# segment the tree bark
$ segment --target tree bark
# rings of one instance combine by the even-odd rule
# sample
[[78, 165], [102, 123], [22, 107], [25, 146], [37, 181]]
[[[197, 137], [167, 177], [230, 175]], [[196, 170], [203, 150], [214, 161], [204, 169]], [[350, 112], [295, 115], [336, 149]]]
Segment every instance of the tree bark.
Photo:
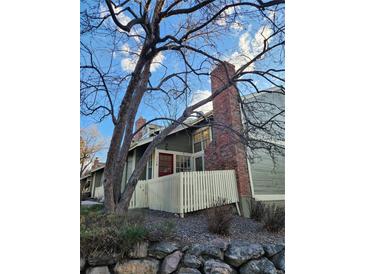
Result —
[[114, 202], [117, 204], [119, 201], [121, 194], [121, 180], [125, 164], [133, 137], [133, 130], [134, 122], [138, 108], [143, 97], [144, 93], [147, 88], [148, 81], [150, 76], [150, 67], [153, 60], [153, 55], [145, 64], [139, 84], [135, 91], [133, 98], [133, 103], [127, 114], [127, 118], [125, 134], [124, 140], [116, 162], [115, 171], [114, 169], [116, 181], [113, 182], [114, 194]]
[[[117, 165], [116, 161], [118, 156], [121, 145], [125, 131], [127, 115], [129, 109], [132, 104], [133, 98], [133, 94], [137, 85], [139, 84], [141, 77], [141, 73], [147, 61], [145, 58], [139, 58], [126, 91], [126, 93], [121, 104], [116, 123], [114, 128], [106, 163], [104, 170], [104, 174], [105, 178], [103, 183], [104, 185], [104, 205], [106, 212], [111, 213], [115, 211], [116, 202], [114, 198], [114, 185], [118, 183], [121, 179], [115, 171]], [[141, 56], [145, 56], [149, 48], [146, 43], [141, 50]]]

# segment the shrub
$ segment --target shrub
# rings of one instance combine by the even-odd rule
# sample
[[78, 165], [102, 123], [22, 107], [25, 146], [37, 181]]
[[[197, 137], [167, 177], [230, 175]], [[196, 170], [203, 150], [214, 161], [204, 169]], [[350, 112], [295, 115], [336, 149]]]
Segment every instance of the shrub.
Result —
[[264, 226], [268, 231], [273, 232], [277, 232], [284, 228], [285, 226], [285, 211], [284, 207], [280, 207], [273, 204], [274, 205], [268, 206], [266, 206], [264, 218], [263, 217]]
[[147, 235], [146, 229], [131, 216], [123, 217], [111, 214], [107, 215], [100, 211], [88, 211], [87, 214], [81, 215], [80, 222], [80, 244], [83, 255], [87, 257], [91, 257], [114, 256], [114, 254], [118, 254], [123, 257], [126, 252], [135, 244], [145, 239]]
[[266, 208], [265, 204], [259, 201], [252, 200], [251, 205], [250, 212], [251, 210], [251, 218], [259, 222], [260, 222], [263, 220], [265, 213]]
[[228, 235], [232, 219], [233, 219], [233, 211], [231, 206], [229, 205], [223, 205], [227, 203], [224, 199], [220, 199], [214, 203], [214, 207], [210, 208], [207, 210], [207, 214], [208, 230], [213, 233], [218, 234], [224, 235]]

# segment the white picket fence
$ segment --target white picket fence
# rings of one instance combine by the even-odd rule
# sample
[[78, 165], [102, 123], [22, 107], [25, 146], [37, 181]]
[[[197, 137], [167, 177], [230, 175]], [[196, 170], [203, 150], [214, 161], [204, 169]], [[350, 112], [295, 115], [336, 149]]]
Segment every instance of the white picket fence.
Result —
[[148, 206], [147, 187], [147, 181], [138, 181], [134, 192], [130, 202], [129, 208], [147, 208]]
[[[208, 208], [215, 206], [217, 202], [223, 202], [227, 204], [235, 203], [239, 212], [238, 201], [239, 201], [235, 174], [235, 170], [217, 170], [215, 171], [203, 171], [183, 172], [148, 180], [140, 180], [137, 184], [136, 188], [131, 199], [129, 208], [146, 208], [180, 214], [183, 218], [184, 213], [191, 212]], [[103, 186], [95, 188], [95, 196], [102, 197], [103, 193]]]
[[220, 170], [216, 171], [203, 171], [183, 172], [145, 181], [148, 191], [148, 207], [152, 209], [176, 213], [182, 216], [186, 213], [208, 208], [215, 206], [217, 202], [224, 202], [225, 204], [238, 203], [239, 199], [237, 189], [235, 174], [235, 170]]

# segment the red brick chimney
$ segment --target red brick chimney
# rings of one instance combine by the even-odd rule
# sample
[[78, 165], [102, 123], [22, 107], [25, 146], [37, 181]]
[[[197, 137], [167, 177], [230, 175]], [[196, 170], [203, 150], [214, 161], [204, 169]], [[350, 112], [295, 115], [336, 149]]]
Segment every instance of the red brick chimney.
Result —
[[[249, 216], [249, 204], [251, 197], [251, 190], [249, 178], [245, 148], [244, 144], [240, 141], [238, 136], [228, 129], [213, 127], [212, 130], [213, 140], [205, 151], [205, 170], [223, 170], [234, 169], [236, 173], [237, 184], [241, 207], [243, 212], [244, 216]], [[233, 85], [225, 90], [213, 99], [213, 116], [214, 122], [218, 123], [233, 129], [239, 132], [243, 132], [243, 124], [242, 124], [238, 90]], [[225, 64], [219, 64], [211, 73], [211, 85], [212, 93], [228, 83], [229, 77], [233, 76], [235, 72], [235, 68], [232, 64], [225, 62]]]
[[[136, 131], [147, 122], [146, 121], [142, 116], [140, 116], [135, 123], [135, 131]], [[133, 139], [134, 141], [138, 141], [142, 136], [142, 131], [144, 130], [140, 130], [134, 137]]]
[[96, 157], [93, 162], [92, 169], [94, 169], [98, 167], [100, 163], [99, 159], [100, 158]]

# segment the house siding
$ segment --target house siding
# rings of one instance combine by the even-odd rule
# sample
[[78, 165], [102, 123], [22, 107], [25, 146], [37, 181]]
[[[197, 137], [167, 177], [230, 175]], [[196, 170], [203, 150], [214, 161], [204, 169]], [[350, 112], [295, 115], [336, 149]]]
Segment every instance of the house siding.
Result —
[[270, 156], [266, 151], [261, 150], [261, 151], [256, 152], [254, 159], [250, 161], [250, 167], [252, 183], [254, 190], [254, 195], [268, 195], [285, 194], [285, 161], [284, 157], [277, 155], [275, 161], [275, 166], [274, 162]]
[[167, 137], [162, 143], [157, 146], [157, 149], [169, 150], [174, 151], [184, 152], [188, 153], [192, 153], [192, 138], [190, 132], [191, 131], [181, 131], [183, 132], [178, 132], [175, 134], [168, 136]]

